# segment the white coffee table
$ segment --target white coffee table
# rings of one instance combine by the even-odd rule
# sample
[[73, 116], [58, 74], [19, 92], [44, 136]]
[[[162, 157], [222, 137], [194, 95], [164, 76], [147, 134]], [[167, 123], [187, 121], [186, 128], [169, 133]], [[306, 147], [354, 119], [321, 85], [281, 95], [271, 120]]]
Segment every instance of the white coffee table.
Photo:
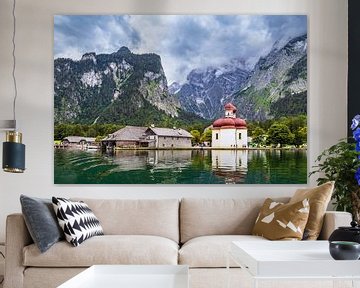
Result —
[[360, 287], [360, 260], [355, 260], [337, 261], [332, 258], [329, 252], [329, 245], [328, 241], [281, 241], [247, 242], [238, 241], [232, 242], [229, 255], [239, 266], [248, 272], [247, 274], [252, 278], [252, 285], [257, 288], [261, 280], [315, 280], [319, 281], [326, 280], [332, 280], [333, 285], [340, 280], [347, 280], [351, 283], [349, 287]]
[[188, 266], [182, 265], [94, 265], [57, 287], [60, 288], [119, 288], [117, 287], [126, 288], [189, 288]]

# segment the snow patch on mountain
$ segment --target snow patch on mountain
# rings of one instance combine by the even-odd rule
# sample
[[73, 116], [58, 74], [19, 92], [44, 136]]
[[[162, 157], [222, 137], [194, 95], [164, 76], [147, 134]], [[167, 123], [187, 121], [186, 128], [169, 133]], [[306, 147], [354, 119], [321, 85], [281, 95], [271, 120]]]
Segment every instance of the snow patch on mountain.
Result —
[[245, 61], [241, 59], [234, 59], [227, 63], [216, 67], [212, 66], [195, 69], [191, 71], [187, 77], [187, 81], [176, 93], [183, 108], [189, 112], [191, 112], [208, 119], [213, 119], [221, 115], [223, 111], [223, 104], [228, 101], [233, 93], [241, 89], [248, 77], [250, 72], [247, 68], [248, 67]]
[[101, 86], [102, 82], [102, 80], [101, 73], [95, 73], [94, 69], [89, 72], [86, 72], [82, 75], [81, 80], [81, 81], [85, 86], [86, 87], [90, 87]]
[[181, 88], [181, 84], [180, 84], [177, 82], [173, 82], [168, 88], [169, 93], [173, 95], [179, 92]]

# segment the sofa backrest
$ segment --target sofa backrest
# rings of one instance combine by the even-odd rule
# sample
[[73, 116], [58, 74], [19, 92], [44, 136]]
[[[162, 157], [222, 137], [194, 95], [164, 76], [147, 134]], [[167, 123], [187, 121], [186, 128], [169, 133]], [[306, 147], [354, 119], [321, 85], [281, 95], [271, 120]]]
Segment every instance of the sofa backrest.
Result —
[[[251, 234], [252, 230], [260, 209], [265, 199], [207, 199], [185, 198], [181, 200], [180, 209], [180, 240], [182, 244], [189, 240], [196, 237], [208, 235], [242, 235]], [[275, 200], [288, 202], [288, 199], [284, 198]]]
[[74, 199], [84, 201], [94, 213], [99, 220], [104, 231], [104, 235], [152, 235], [165, 237], [179, 243], [179, 199], [142, 199], [138, 200], [110, 199]]

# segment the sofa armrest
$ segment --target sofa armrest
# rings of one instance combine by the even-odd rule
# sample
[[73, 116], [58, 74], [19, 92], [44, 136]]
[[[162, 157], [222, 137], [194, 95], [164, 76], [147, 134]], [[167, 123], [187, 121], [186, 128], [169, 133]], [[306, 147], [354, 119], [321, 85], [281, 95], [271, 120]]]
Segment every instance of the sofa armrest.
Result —
[[331, 234], [334, 230], [341, 226], [349, 226], [351, 221], [352, 221], [352, 216], [351, 214], [347, 212], [337, 211], [326, 211], [324, 218], [324, 220], [322, 230], [320, 234], [319, 239], [323, 240], [327, 240]]
[[23, 288], [23, 277], [25, 268], [23, 265], [23, 248], [33, 242], [25, 224], [22, 214], [12, 214], [7, 216], [6, 223], [6, 241], [5, 252], [6, 256], [5, 267], [5, 275], [4, 288]]

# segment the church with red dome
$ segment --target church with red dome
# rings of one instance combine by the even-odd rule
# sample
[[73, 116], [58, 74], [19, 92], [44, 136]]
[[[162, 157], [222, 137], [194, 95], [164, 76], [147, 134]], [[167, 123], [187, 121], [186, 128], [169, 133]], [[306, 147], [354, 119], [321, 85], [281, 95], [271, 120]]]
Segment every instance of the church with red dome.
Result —
[[237, 108], [231, 103], [228, 103], [224, 106], [225, 110], [225, 117], [218, 119], [213, 122], [212, 129], [212, 147], [217, 148], [245, 148], [248, 146], [247, 135], [247, 125], [245, 119], [237, 118], [236, 115]]

